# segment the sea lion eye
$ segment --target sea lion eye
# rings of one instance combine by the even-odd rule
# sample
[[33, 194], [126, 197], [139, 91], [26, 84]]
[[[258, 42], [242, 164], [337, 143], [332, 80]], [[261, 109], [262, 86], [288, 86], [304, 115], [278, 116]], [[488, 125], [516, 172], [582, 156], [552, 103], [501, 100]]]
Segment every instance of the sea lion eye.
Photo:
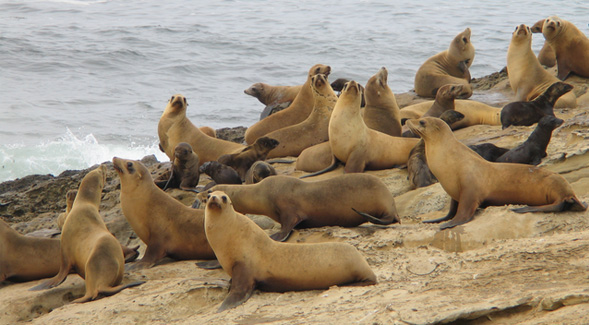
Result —
[[467, 43], [468, 41], [466, 37], [462, 37], [464, 38], [462, 39], [464, 43]]
[[133, 172], [134, 168], [133, 170], [133, 164], [132, 162], [128, 162], [127, 164], [127, 168], [129, 172]]
[[514, 30], [517, 31], [518, 27], [517, 25]]
[[454, 91], [455, 90], [455, 86], [452, 86], [451, 89], [451, 91]]
[[171, 103], [174, 99], [174, 96], [172, 96], [170, 100]]
[[226, 196], [222, 196], [222, 199], [223, 203], [227, 203], [227, 197]]
[[315, 73], [316, 74], [318, 74], [320, 72], [320, 68], [318, 68], [320, 67], [316, 68]]
[[422, 120], [418, 123], [423, 127], [425, 127], [425, 123], [426, 125], [425, 121]]
[[207, 199], [210, 199], [211, 195], [209, 193], [207, 196]]

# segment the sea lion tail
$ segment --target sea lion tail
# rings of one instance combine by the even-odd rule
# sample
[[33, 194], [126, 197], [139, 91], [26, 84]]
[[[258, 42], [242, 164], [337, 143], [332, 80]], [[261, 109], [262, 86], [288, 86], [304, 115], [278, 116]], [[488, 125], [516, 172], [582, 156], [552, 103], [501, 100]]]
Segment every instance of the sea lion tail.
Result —
[[341, 162], [337, 159], [338, 158], [333, 157], [334, 160], [332, 164], [328, 167], [322, 170], [309, 174], [299, 177], [299, 179], [316, 176], [333, 170], [337, 168]]
[[375, 224], [384, 225], [389, 225], [395, 223], [400, 223], [400, 222], [397, 216], [387, 216], [384, 218], [380, 219], [373, 216], [364, 212], [359, 211], [354, 208], [351, 208], [353, 211], [362, 216], [370, 222]]
[[145, 283], [147, 281], [136, 281], [130, 283], [124, 284], [110, 288], [101, 290], [99, 290], [99, 293], [105, 296], [108, 296], [113, 295], [127, 288], [138, 286]]

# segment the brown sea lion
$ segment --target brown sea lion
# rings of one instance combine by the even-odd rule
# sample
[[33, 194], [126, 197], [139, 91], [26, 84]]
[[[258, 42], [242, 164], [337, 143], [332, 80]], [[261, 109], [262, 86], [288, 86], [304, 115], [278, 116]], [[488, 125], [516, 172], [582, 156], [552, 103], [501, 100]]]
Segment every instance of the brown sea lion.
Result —
[[535, 129], [525, 142], [505, 153], [496, 160], [496, 162], [505, 162], [525, 164], [538, 165], [541, 161], [547, 155], [546, 150], [551, 138], [552, 131], [558, 127], [564, 122], [563, 120], [550, 115], [546, 115], [540, 119]]
[[[461, 113], [465, 116], [462, 120], [458, 121], [451, 126], [453, 130], [454, 130], [474, 125], [484, 124], [485, 125], [501, 125], [500, 115], [501, 113], [501, 108], [495, 107], [473, 100], [464, 100], [456, 99], [454, 103], [455, 110]], [[419, 118], [432, 107], [435, 101], [425, 101], [420, 103], [408, 106], [400, 110], [401, 121], [403, 121], [412, 118]], [[402, 129], [406, 130], [406, 126]]]
[[255, 83], [243, 92], [246, 94], [255, 97], [263, 104], [266, 106], [262, 113], [261, 112], [260, 120], [272, 114], [276, 108], [286, 106], [283, 109], [289, 106], [302, 88], [302, 85], [292, 86], [274, 86], [263, 83]]
[[210, 137], [201, 132], [186, 116], [187, 102], [185, 97], [181, 95], [173, 95], [169, 101], [158, 123], [158, 133], [160, 144], [160, 148], [172, 161], [174, 158], [174, 152], [175, 148], [179, 143], [184, 142], [188, 143], [199, 158], [199, 162], [201, 165], [206, 162], [216, 160], [222, 155], [236, 152], [241, 150], [245, 147], [240, 144], [220, 139]]
[[52, 288], [62, 283], [73, 269], [85, 280], [86, 292], [84, 296], [73, 301], [73, 303], [81, 303], [96, 299], [99, 294], [112, 295], [126, 288], [142, 284], [145, 281], [140, 281], [121, 285], [124, 273], [124, 256], [119, 242], [108, 230], [98, 211], [101, 200], [102, 192], [106, 178], [106, 165], [101, 165], [83, 177], [71, 210], [67, 215], [60, 240], [61, 263], [59, 272], [52, 278], [31, 289], [38, 290]]
[[308, 172], [317, 172], [329, 167], [331, 165], [333, 156], [329, 142], [325, 142], [313, 146], [303, 150], [296, 160], [295, 169], [298, 170]]
[[511, 204], [523, 204], [529, 206], [512, 210], [519, 213], [530, 212], [557, 212], [566, 210], [579, 211], [585, 211], [588, 207], [577, 198], [568, 182], [561, 176], [546, 169], [521, 164], [503, 163], [492, 163], [485, 160], [456, 139], [449, 126], [440, 119], [428, 117], [417, 120], [410, 120], [406, 122], [412, 131], [420, 135], [425, 142], [426, 155], [429, 168], [452, 199], [449, 212], [445, 217], [425, 222], [434, 222], [449, 221], [441, 225], [441, 229], [449, 228], [463, 224], [472, 220], [477, 208], [481, 207]]
[[[554, 51], [551, 47], [547, 41], [545, 41], [542, 47], [537, 56], [539, 62], [544, 66], [548, 67], [552, 67], [556, 65], [556, 57]], [[545, 19], [542, 19], [535, 23], [531, 28], [532, 33], [542, 33], [542, 30]]]
[[304, 177], [315, 176], [334, 169], [341, 162], [345, 164], [344, 171], [348, 173], [355, 173], [362, 172], [366, 169], [384, 169], [406, 164], [411, 150], [419, 140], [410, 138], [394, 137], [368, 128], [362, 118], [360, 111], [360, 95], [358, 84], [354, 81], [350, 81], [345, 86], [336, 104], [329, 123], [329, 142], [333, 156], [331, 166], [321, 171], [303, 176]]
[[217, 161], [232, 168], [237, 172], [242, 181], [245, 179], [245, 175], [253, 163], [260, 160], [265, 160], [274, 149], [275, 151], [280, 142], [272, 137], [265, 136], [259, 138], [251, 145], [246, 146], [243, 150], [237, 153], [220, 156]]
[[200, 167], [200, 172], [208, 175], [213, 181], [205, 186], [204, 190], [208, 189], [216, 184], [242, 184], [242, 179], [237, 171], [231, 167], [216, 161], [207, 162]]
[[207, 135], [213, 138], [216, 138], [216, 133], [215, 129], [212, 128], [208, 126], [202, 126], [204, 127], [199, 127], [199, 130], [206, 135]]
[[557, 75], [559, 79], [564, 80], [572, 73], [576, 74], [585, 78], [589, 77], [589, 39], [572, 23], [556, 16], [551, 16], [546, 19], [543, 25], [542, 32], [546, 40], [554, 51], [556, 57], [557, 71]]
[[273, 166], [263, 161], [256, 161], [250, 168], [247, 172], [245, 178], [245, 184], [255, 184], [267, 177], [277, 175], [276, 171]]
[[329, 66], [317, 64], [310, 69], [307, 76], [307, 80], [289, 107], [279, 112], [269, 116], [249, 127], [246, 131], [245, 136], [245, 140], [247, 144], [252, 144], [258, 138], [278, 129], [291, 125], [297, 124], [305, 120], [311, 112], [314, 104], [312, 91], [310, 85], [312, 76], [318, 74], [323, 74], [328, 76], [331, 70]]
[[134, 268], [146, 267], [152, 266], [166, 256], [176, 259], [215, 259], [214, 254], [207, 241], [204, 232], [204, 215], [202, 210], [192, 209], [173, 198], [156, 186], [147, 168], [140, 161], [128, 160], [115, 157], [112, 163], [120, 178], [121, 184], [120, 197], [122, 212], [137, 235], [147, 246], [145, 253], [142, 259], [135, 264]]
[[553, 108], [559, 98], [573, 89], [573, 86], [562, 82], [555, 82], [546, 89], [542, 94], [531, 101], [523, 101], [508, 103], [501, 111], [501, 122], [503, 130], [511, 125], [520, 125], [529, 126], [539, 121], [542, 117], [547, 115], [554, 116]]
[[338, 98], [333, 91], [325, 75], [321, 74], [317, 74], [311, 77], [311, 87], [313, 94], [314, 105], [312, 111], [308, 117], [300, 123], [282, 128], [269, 133], [265, 136], [278, 140], [279, 145], [268, 153], [268, 158], [292, 156], [297, 156], [305, 149], [316, 144], [324, 142], [328, 140], [328, 127], [332, 111]]
[[74, 201], [77, 194], [77, 190], [69, 190], [66, 194], [66, 210], [65, 212], [58, 215], [57, 221], [57, 225], [60, 230], [62, 230], [64, 224], [67, 216], [71, 210]]
[[[281, 224], [281, 230], [270, 237], [276, 240], [283, 241], [288, 237], [294, 227], [309, 228], [329, 226], [355, 227], [367, 221], [379, 224], [391, 224], [399, 221], [393, 196], [381, 180], [373, 175], [363, 174], [347, 174], [337, 176], [326, 180], [311, 182], [302, 181], [294, 177], [281, 175], [266, 178], [257, 184], [249, 185], [217, 185], [208, 192], [223, 191], [232, 199], [234, 208], [241, 213], [247, 213], [265, 215]], [[197, 200], [202, 200], [206, 198], [207, 192], [197, 194]]]
[[218, 191], [209, 194], [205, 210], [205, 229], [207, 238], [214, 250], [222, 267], [231, 277], [231, 285], [229, 293], [217, 312], [236, 307], [249, 299], [255, 288], [265, 291], [283, 292], [287, 291], [327, 289], [334, 285], [371, 285], [377, 282], [376, 276], [366, 261], [353, 245], [338, 242], [305, 244], [280, 243], [272, 240], [252, 221], [243, 215], [235, 212], [230, 198], [222, 192]]
[[164, 189], [171, 188], [190, 189], [194, 189], [198, 184], [200, 176], [199, 167], [199, 157], [192, 151], [192, 147], [188, 143], [182, 142], [175, 147], [174, 154], [174, 158], [172, 161], [172, 166], [170, 174], [167, 179], [156, 179], [155, 184], [160, 188]]
[[383, 67], [369, 79], [366, 85], [364, 94], [366, 101], [366, 105], [364, 109], [363, 118], [366, 126], [374, 130], [393, 136], [401, 136], [401, 126], [399, 114], [399, 109], [394, 95], [387, 83], [388, 73], [387, 68]]
[[[543, 68], [534, 54], [531, 47], [532, 35], [530, 28], [523, 24], [516, 27], [509, 46], [507, 54], [507, 64], [508, 76], [511, 87], [515, 94], [515, 101], [531, 101], [543, 93], [546, 89], [559, 80]], [[571, 92], [560, 97], [555, 104], [556, 108], [577, 107], [576, 96]]]
[[416, 74], [414, 83], [415, 91], [419, 96], [425, 97], [434, 98], [439, 88], [446, 84], [461, 84], [470, 87], [469, 83], [471, 78], [469, 68], [474, 60], [475, 50], [470, 40], [471, 34], [470, 28], [466, 28], [463, 32], [459, 33], [453, 40], [448, 49], [429, 58], [418, 70]]

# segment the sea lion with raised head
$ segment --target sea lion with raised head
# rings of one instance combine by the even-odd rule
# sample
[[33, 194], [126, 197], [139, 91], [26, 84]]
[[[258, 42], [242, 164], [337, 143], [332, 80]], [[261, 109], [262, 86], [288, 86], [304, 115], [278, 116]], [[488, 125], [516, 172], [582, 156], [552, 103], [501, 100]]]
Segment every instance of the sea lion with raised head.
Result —
[[194, 189], [198, 184], [200, 178], [199, 163], [199, 157], [192, 151], [192, 147], [187, 143], [181, 142], [174, 148], [174, 158], [172, 161], [172, 167], [168, 178], [160, 179], [156, 179], [155, 183], [158, 187], [163, 189], [172, 188], [178, 188], [186, 190]]
[[256, 161], [250, 168], [247, 172], [245, 178], [245, 184], [255, 184], [267, 177], [277, 175], [276, 171], [274, 167], [268, 163], [264, 161]]
[[328, 76], [331, 70], [329, 66], [319, 64], [312, 66], [308, 73], [306, 81], [297, 95], [289, 107], [265, 118], [251, 126], [246, 130], [245, 137], [246, 144], [252, 144], [256, 139], [269, 133], [287, 126], [297, 124], [305, 120], [311, 112], [314, 104], [312, 91], [310, 85], [311, 81], [311, 77], [317, 74], [323, 74]]
[[415, 92], [420, 96], [424, 97], [435, 98], [438, 89], [447, 84], [461, 84], [470, 87], [469, 83], [471, 78], [469, 68], [474, 60], [475, 50], [471, 42], [471, 32], [470, 28], [466, 28], [463, 32], [459, 33], [452, 41], [448, 49], [433, 56], [426, 60], [417, 71], [414, 82]]
[[[507, 67], [509, 82], [513, 91], [515, 92], [515, 101], [530, 101], [541, 95], [546, 89], [556, 82], [561, 81], [544, 69], [531, 49], [532, 35], [531, 29], [528, 26], [521, 24], [515, 28], [508, 48], [507, 57]], [[555, 104], [556, 108], [572, 108], [577, 106], [576, 97], [573, 92], [569, 92], [558, 99]]]
[[166, 256], [179, 260], [190, 259], [215, 259], [214, 254], [207, 241], [204, 232], [204, 215], [202, 210], [192, 209], [173, 198], [156, 186], [148, 170], [141, 162], [113, 157], [113, 165], [120, 178], [121, 186], [120, 197], [122, 212], [137, 235], [147, 246], [144, 257], [132, 267], [136, 268], [152, 266]]
[[185, 97], [179, 94], [171, 97], [158, 123], [158, 133], [160, 144], [160, 149], [172, 160], [174, 160], [174, 151], [177, 145], [182, 142], [188, 143], [199, 158], [199, 162], [201, 165], [206, 162], [216, 160], [222, 155], [238, 152], [245, 147], [240, 144], [207, 136], [196, 127], [186, 116], [187, 102]]
[[[552, 67], [556, 65], [556, 57], [554, 51], [550, 46], [549, 42], [545, 41], [542, 47], [537, 56], [539, 62], [544, 66], [548, 67]], [[532, 33], [538, 33], [542, 34], [542, 30], [545, 19], [542, 19], [535, 23], [531, 28]]]
[[491, 162], [495, 162], [498, 158], [510, 150], [506, 148], [499, 147], [491, 143], [483, 143], [476, 145], [469, 145], [468, 147], [484, 159]]
[[542, 28], [542, 34], [555, 53], [557, 69], [557, 75], [559, 79], [564, 80], [572, 73], [573, 73], [585, 78], [589, 77], [589, 39], [572, 23], [556, 16], [551, 16], [546, 19]]
[[[326, 180], [310, 182], [303, 181], [294, 177], [279, 175], [266, 178], [257, 184], [249, 185], [216, 185], [208, 191], [224, 191], [232, 199], [234, 208], [241, 213], [247, 213], [265, 215], [281, 224], [281, 230], [271, 236], [274, 240], [284, 241], [295, 227], [310, 228], [330, 226], [355, 227], [367, 221], [379, 224], [391, 224], [399, 221], [393, 196], [382, 181], [376, 176], [365, 174], [348, 174], [337, 176]], [[208, 192], [202, 192], [197, 195], [197, 200], [202, 200], [206, 198]]]
[[327, 289], [334, 285], [371, 285], [377, 283], [377, 278], [364, 258], [355, 247], [349, 244], [337, 242], [323, 243], [282, 243], [271, 240], [264, 231], [248, 218], [234, 210], [230, 197], [222, 192], [216, 191], [208, 195], [205, 210], [205, 227], [206, 235], [222, 267], [231, 277], [231, 284], [228, 296], [224, 300], [217, 312], [236, 307], [249, 299], [255, 288], [265, 291], [282, 292], [298, 290], [308, 290]]
[[429, 168], [439, 181], [443, 188], [451, 197], [450, 211], [446, 216], [439, 219], [424, 221], [430, 223], [447, 222], [441, 225], [441, 229], [451, 228], [472, 221], [477, 207], [496, 206], [510, 204], [521, 204], [529, 206], [511, 210], [518, 213], [531, 212], [557, 212], [566, 210], [577, 211], [585, 211], [588, 206], [577, 198], [570, 185], [563, 177], [546, 169], [528, 165], [508, 163], [492, 163], [485, 160], [466, 146], [456, 139], [449, 126], [440, 119], [427, 117], [416, 120], [410, 120], [406, 122], [412, 131], [420, 135], [425, 142], [426, 156]]
[[378, 72], [369, 79], [365, 87], [364, 96], [366, 100], [366, 105], [363, 114], [363, 118], [366, 126], [374, 130], [393, 136], [401, 136], [401, 126], [399, 114], [399, 108], [394, 95], [387, 83], [388, 75], [388, 70], [383, 66]]
[[287, 108], [302, 89], [302, 85], [292, 86], [274, 86], [264, 83], [255, 83], [243, 92], [246, 94], [255, 97], [263, 104], [266, 106], [262, 113], [261, 112], [260, 120], [272, 114], [275, 108], [285, 105]]
[[71, 210], [67, 215], [60, 240], [61, 262], [59, 272], [52, 278], [31, 289], [38, 290], [52, 288], [62, 283], [73, 269], [85, 280], [86, 292], [84, 296], [73, 301], [73, 303], [81, 303], [96, 299], [99, 294], [112, 295], [126, 288], [142, 284], [145, 281], [139, 281], [126, 284], [121, 284], [124, 274], [124, 256], [119, 242], [108, 230], [98, 211], [106, 178], [106, 165], [101, 165], [83, 177]]

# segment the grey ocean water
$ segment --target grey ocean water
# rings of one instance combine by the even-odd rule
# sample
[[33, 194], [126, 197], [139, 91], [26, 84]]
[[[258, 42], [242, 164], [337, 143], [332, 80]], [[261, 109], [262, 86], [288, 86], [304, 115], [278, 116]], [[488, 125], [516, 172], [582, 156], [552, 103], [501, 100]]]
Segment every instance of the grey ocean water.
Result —
[[[471, 70], [472, 77], [482, 77], [503, 68], [511, 34], [516, 25], [523, 23], [530, 25], [550, 15], [557, 15], [574, 23], [584, 32], [588, 31], [589, 4], [585, 1], [436, 1], [426, 0], [418, 2], [325, 0], [321, 1], [192, 1], [186, 0], [148, 1], [0, 1], [0, 181], [37, 173], [57, 174], [64, 170], [85, 168], [118, 155], [127, 158], [138, 158], [154, 153], [161, 161], [167, 158], [157, 150], [157, 123], [168, 99], [177, 92], [188, 98], [188, 115], [195, 124], [216, 127], [248, 126], [256, 122], [263, 107], [257, 100], [242, 93], [254, 82], [263, 82], [276, 85], [291, 85], [304, 83], [309, 66], [318, 63], [332, 66], [331, 78], [346, 77], [363, 83], [383, 65], [389, 69], [389, 84], [395, 93], [412, 90], [414, 75], [420, 64], [432, 55], [447, 48], [452, 38], [466, 27], [471, 27], [476, 54]], [[535, 35], [533, 48], [538, 52], [543, 42], [542, 35]]]

